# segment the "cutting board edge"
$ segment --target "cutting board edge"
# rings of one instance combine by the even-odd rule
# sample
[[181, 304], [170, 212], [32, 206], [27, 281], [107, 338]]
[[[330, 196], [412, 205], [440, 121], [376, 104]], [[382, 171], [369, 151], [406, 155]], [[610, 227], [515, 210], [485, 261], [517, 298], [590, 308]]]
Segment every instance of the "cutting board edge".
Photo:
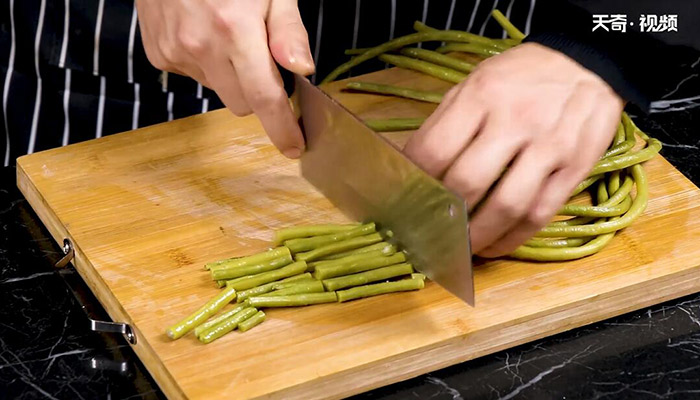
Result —
[[[339, 399], [409, 379], [431, 372], [537, 340], [548, 337], [657, 304], [700, 292], [700, 264], [678, 272], [578, 301], [572, 311], [571, 304], [559, 307], [550, 313], [543, 312], [533, 319], [525, 320], [510, 325], [502, 324], [477, 332], [453, 337], [435, 344], [428, 349], [423, 348], [403, 353], [393, 357], [358, 366], [354, 368], [259, 396], [254, 399]], [[635, 298], [636, 292], [649, 286], [653, 286], [658, 290], [647, 290], [642, 292], [651, 294], [643, 298]], [[554, 330], [540, 331], [529, 328], [548, 325], [558, 327]], [[601, 313], [591, 318], [591, 309], [610, 309], [614, 311]], [[392, 371], [390, 378], [382, 378], [382, 372], [388, 369]], [[381, 377], [372, 381], [367, 381], [367, 376]], [[339, 381], [346, 388], [337, 391]], [[442, 357], [439, 362], [435, 362], [436, 357]], [[469, 351], [476, 346], [477, 351]], [[679, 283], [679, 277], [685, 278]], [[663, 285], [670, 281], [672, 285]], [[619, 306], [609, 307], [617, 303]], [[569, 319], [568, 323], [561, 323]], [[443, 357], [447, 353], [450, 357]]]
[[[24, 156], [17, 159], [17, 184], [18, 188], [58, 245], [62, 247], [64, 238], [70, 239], [74, 250], [74, 257], [71, 262], [83, 280], [98, 300], [113, 321], [129, 323], [136, 338], [136, 344], [131, 346], [166, 394], [168, 398], [186, 399], [184, 392], [177, 384], [175, 380], [170, 374], [162, 361], [148, 362], [144, 360], [159, 360], [157, 354], [144, 337], [113, 294], [106, 283], [104, 282], [73, 239], [69, 231], [63, 224], [48, 203], [38, 191], [34, 183], [23, 167], [23, 159], [28, 156]], [[43, 203], [43, 207], [38, 206]]]

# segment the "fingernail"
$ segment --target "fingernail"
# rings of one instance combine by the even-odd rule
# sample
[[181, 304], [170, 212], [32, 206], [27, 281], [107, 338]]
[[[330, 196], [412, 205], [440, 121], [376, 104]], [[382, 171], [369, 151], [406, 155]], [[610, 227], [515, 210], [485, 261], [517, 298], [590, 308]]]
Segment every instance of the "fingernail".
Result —
[[290, 63], [299, 65], [308, 74], [314, 73], [315, 67], [311, 55], [307, 49], [303, 47], [297, 47], [293, 49], [290, 58]]
[[296, 159], [300, 157], [302, 153], [303, 150], [297, 147], [293, 147], [283, 151], [283, 154], [287, 157], [292, 159]]

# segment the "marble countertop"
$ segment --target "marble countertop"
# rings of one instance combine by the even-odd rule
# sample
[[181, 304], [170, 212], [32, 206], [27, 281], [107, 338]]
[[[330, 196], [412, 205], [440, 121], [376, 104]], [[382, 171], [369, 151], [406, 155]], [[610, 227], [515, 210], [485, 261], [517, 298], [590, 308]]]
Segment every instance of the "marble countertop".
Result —
[[[700, 293], [503, 351], [356, 396], [357, 399], [513, 399], [524, 398], [547, 399], [675, 399], [700, 398]], [[108, 320], [99, 304], [71, 267], [57, 274], [51, 266], [63, 254], [15, 186], [15, 168], [0, 169], [0, 399], [160, 399], [165, 397], [122, 336], [90, 332], [85, 315], [62, 280], [66, 279]], [[655, 105], [649, 116], [638, 115], [635, 120], [641, 128], [664, 142], [663, 155], [696, 184], [700, 184], [700, 73], [700, 59], [688, 63], [690, 71], [667, 96]]]

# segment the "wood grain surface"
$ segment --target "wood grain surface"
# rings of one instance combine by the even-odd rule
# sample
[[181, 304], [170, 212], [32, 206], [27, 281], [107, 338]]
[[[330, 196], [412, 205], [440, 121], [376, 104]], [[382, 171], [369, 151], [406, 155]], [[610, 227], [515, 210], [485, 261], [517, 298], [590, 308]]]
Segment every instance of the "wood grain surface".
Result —
[[[300, 175], [298, 163], [281, 157], [268, 141], [256, 117], [237, 118], [223, 110], [22, 157], [18, 161], [18, 185], [58, 243], [69, 237], [76, 247], [75, 266], [114, 320], [130, 323], [138, 335], [135, 350], [168, 397], [197, 399], [292, 398], [338, 398], [395, 382], [496, 351], [700, 290], [700, 191], [661, 157], [647, 163], [651, 198], [647, 211], [633, 226], [622, 231], [603, 252], [585, 259], [566, 263], [533, 263], [505, 260], [476, 263], [476, 308], [471, 308], [430, 282], [423, 291], [382, 296], [348, 303], [269, 311], [267, 322], [244, 334], [235, 332], [209, 345], [202, 345], [190, 335], [173, 342], [166, 337], [163, 330], [217, 293], [202, 265], [209, 261], [256, 252], [268, 247], [272, 229], [297, 224], [344, 222], [345, 218]], [[373, 95], [338, 93], [339, 82], [326, 89], [361, 117], [392, 117], [428, 115], [435, 106]], [[391, 69], [365, 76], [362, 80], [400, 83], [427, 89], [445, 89], [444, 83], [409, 72]], [[405, 141], [406, 133], [390, 135], [397, 142]]]

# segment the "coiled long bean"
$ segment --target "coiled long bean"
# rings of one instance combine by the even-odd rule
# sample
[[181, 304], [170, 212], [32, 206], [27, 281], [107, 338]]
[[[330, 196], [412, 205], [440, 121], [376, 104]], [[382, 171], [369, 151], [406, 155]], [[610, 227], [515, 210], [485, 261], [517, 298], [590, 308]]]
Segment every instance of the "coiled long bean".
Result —
[[429, 62], [404, 56], [387, 54], [383, 54], [378, 57], [382, 61], [383, 61], [401, 68], [411, 69], [452, 83], [458, 83], [464, 80], [468, 76], [461, 72]]
[[365, 82], [349, 82], [346, 86], [347, 89], [362, 92], [377, 94], [391, 95], [426, 102], [438, 104], [443, 100], [443, 93], [413, 89], [391, 85], [380, 84]]
[[434, 51], [420, 48], [405, 48], [400, 51], [403, 55], [423, 60], [438, 65], [450, 68], [463, 73], [470, 73], [476, 66], [475, 64]]
[[436, 52], [441, 53], [460, 52], [476, 54], [482, 56], [489, 57], [500, 54], [501, 50], [496, 48], [480, 45], [476, 43], [449, 43], [436, 49]]
[[419, 32], [400, 37], [370, 49], [334, 69], [329, 75], [324, 78], [321, 84], [335, 80], [340, 75], [348, 71], [352, 68], [368, 60], [390, 51], [398, 49], [411, 44], [429, 41], [438, 41], [457, 42], [490, 43], [489, 39], [466, 32], [458, 31], [451, 31], [429, 31]]
[[492, 12], [492, 16], [507, 33], [509, 37], [518, 41], [522, 41], [525, 37], [524, 33], [519, 30], [498, 10], [494, 9]]

